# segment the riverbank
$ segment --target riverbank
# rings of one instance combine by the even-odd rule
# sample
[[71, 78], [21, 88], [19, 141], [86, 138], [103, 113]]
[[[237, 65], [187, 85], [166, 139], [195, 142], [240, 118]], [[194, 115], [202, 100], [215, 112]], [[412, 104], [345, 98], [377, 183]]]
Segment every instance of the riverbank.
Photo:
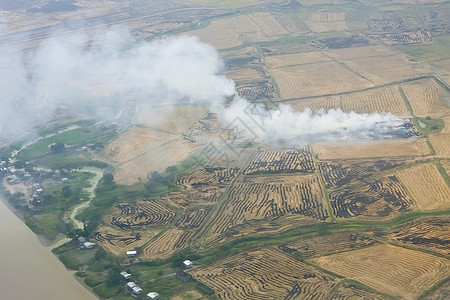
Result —
[[16, 300], [29, 299], [55, 299], [78, 300], [80, 299], [93, 300], [99, 299], [80, 283], [75, 277], [72, 272], [68, 271], [58, 259], [51, 251], [52, 247], [45, 247], [41, 241], [36, 236], [17, 215], [13, 213], [14, 209], [11, 205], [6, 206], [7, 202], [3, 195], [0, 195], [0, 235], [4, 239], [0, 246], [0, 263], [3, 275], [0, 281], [0, 288], [2, 291], [2, 299]]

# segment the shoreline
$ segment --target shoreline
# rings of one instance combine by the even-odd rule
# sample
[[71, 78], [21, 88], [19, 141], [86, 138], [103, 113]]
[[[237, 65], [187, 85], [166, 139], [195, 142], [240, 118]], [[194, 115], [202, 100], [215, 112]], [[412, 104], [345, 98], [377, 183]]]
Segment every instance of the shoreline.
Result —
[[[13, 207], [3, 192], [0, 192], [0, 206], [4, 205], [3, 209], [0, 208], [2, 227], [3, 232], [2, 235], [10, 242], [4, 244], [2, 252], [4, 253], [1, 263], [3, 271], [11, 275], [5, 280], [0, 281], [0, 289], [13, 292], [10, 299], [36, 298], [37, 299], [86, 299], [99, 300], [98, 296], [85, 284], [83, 280], [75, 275], [76, 271], [68, 270], [55, 254], [51, 250], [56, 246], [65, 242], [65, 238], [58, 238], [52, 242], [43, 236], [35, 234], [24, 222], [23, 213]], [[27, 268], [21, 267], [17, 268], [17, 265], [22, 266], [26, 265]], [[21, 297], [15, 293], [26, 295]], [[27, 286], [26, 290], [22, 286]], [[54, 288], [55, 284], [58, 288]]]

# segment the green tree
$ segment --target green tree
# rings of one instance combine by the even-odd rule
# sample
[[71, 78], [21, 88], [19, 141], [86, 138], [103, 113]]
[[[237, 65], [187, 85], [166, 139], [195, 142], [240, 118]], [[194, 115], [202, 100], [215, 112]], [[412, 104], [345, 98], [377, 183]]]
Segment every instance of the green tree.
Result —
[[102, 178], [104, 183], [106, 184], [110, 184], [113, 183], [114, 179], [114, 177], [112, 173], [106, 172], [108, 173], [104, 173], [103, 178]]

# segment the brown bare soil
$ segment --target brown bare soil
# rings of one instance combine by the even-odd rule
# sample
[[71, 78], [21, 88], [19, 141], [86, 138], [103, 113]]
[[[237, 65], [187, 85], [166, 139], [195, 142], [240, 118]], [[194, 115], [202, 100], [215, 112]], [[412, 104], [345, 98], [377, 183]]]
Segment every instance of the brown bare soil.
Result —
[[204, 283], [215, 290], [219, 299], [263, 299], [267, 298], [276, 299], [323, 299], [327, 294], [337, 283], [336, 279], [317, 270], [278, 251], [269, 249], [263, 249], [237, 255], [193, 272], [196, 279]]
[[398, 174], [401, 180], [406, 186], [416, 203], [419, 209], [424, 210], [428, 210], [445, 209], [450, 207], [450, 188], [443, 178], [435, 164], [431, 163], [425, 163], [400, 171]]
[[117, 256], [124, 256], [127, 250], [133, 248], [142, 246], [144, 244], [157, 234], [160, 230], [155, 229], [151, 230], [137, 231], [130, 231], [128, 230], [124, 231], [105, 226], [99, 228], [92, 234], [91, 238], [95, 240], [95, 242], [101, 246], [107, 251]]
[[346, 142], [340, 143], [318, 144], [313, 146], [314, 153], [317, 154], [320, 159], [351, 159], [356, 157], [361, 158], [395, 157], [418, 156], [425, 156], [430, 154], [430, 151], [424, 139], [419, 138], [415, 140], [395, 140], [364, 142]]
[[311, 259], [312, 263], [316, 264], [322, 268], [327, 269], [351, 279], [357, 280], [375, 289], [406, 299], [412, 299], [416, 298], [424, 291], [431, 287], [438, 282], [448, 276], [450, 269], [450, 261], [446, 259], [421, 252], [407, 249], [386, 244], [382, 244], [357, 250]]

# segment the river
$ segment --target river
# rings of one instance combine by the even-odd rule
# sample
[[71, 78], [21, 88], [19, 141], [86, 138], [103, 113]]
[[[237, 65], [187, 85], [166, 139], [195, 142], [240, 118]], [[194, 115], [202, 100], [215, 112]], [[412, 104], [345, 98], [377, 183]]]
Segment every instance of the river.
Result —
[[25, 299], [48, 300], [58, 299], [71, 300], [94, 300], [98, 299], [76, 280], [72, 272], [68, 271], [51, 251], [52, 247], [44, 247], [39, 241], [37, 237], [17, 216], [13, 214], [3, 202], [3, 197], [0, 201], [0, 237], [3, 239], [0, 243], [0, 299], [11, 300], [21, 300]]

